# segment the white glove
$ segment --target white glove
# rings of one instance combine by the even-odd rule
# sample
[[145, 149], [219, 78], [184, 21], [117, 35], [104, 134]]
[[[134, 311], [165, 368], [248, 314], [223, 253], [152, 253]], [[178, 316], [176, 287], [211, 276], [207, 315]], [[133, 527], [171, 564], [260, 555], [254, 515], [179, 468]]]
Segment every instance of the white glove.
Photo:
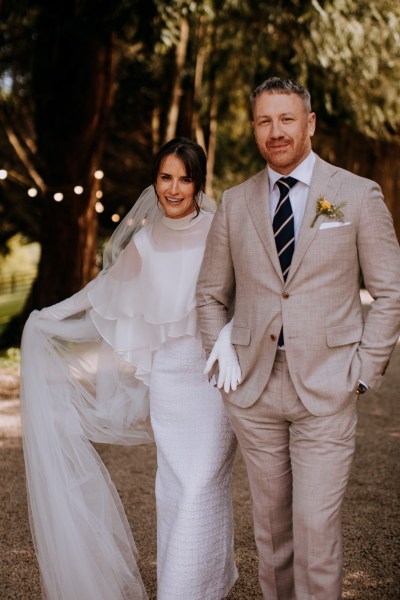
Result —
[[54, 320], [58, 321], [90, 308], [91, 306], [88, 295], [89, 288], [92, 282], [91, 282], [81, 290], [72, 296], [58, 303], [42, 309], [38, 314], [39, 318]]
[[237, 385], [241, 383], [241, 371], [236, 352], [231, 342], [231, 335], [233, 324], [233, 319], [222, 328], [207, 361], [204, 373], [208, 375], [217, 359], [219, 366], [219, 372], [217, 386], [220, 390], [222, 386], [227, 394], [232, 388], [233, 392], [237, 389]]

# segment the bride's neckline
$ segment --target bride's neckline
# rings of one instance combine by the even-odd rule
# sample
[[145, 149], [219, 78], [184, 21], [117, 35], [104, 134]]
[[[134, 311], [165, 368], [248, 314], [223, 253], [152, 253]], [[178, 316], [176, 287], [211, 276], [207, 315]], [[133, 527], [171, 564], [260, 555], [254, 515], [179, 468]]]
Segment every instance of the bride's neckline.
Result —
[[170, 218], [166, 216], [162, 216], [161, 222], [167, 227], [171, 229], [178, 230], [186, 229], [191, 227], [195, 225], [203, 218], [204, 214], [201, 211], [197, 217], [195, 211], [184, 217], [177, 219]]

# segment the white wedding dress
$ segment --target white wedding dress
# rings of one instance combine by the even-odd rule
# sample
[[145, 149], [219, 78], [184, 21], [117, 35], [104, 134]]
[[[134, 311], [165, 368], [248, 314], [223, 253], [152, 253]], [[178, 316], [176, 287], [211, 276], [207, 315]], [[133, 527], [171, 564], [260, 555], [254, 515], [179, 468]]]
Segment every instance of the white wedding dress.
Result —
[[236, 442], [224, 412], [221, 396], [203, 373], [205, 358], [197, 332], [194, 291], [212, 215], [202, 212], [197, 218], [187, 217], [177, 220], [164, 218], [141, 229], [128, 244], [114, 263], [74, 297], [43, 311], [32, 313], [25, 327], [21, 349], [21, 408], [31, 527], [41, 573], [43, 596], [48, 600], [145, 600], [147, 596], [136, 563], [136, 549], [121, 502], [108, 473], [90, 442], [134, 444], [156, 440], [158, 463], [156, 489], [158, 540], [157, 568], [159, 600], [221, 600], [229, 591], [237, 577], [233, 553], [233, 531], [230, 482]]
[[233, 533], [230, 483], [235, 444], [234, 438], [226, 416], [219, 391], [210, 385], [202, 372], [205, 357], [199, 338], [187, 337], [169, 340], [155, 354], [150, 385], [150, 404], [151, 418], [157, 449], [156, 499], [157, 505], [157, 548], [158, 600], [220, 600], [227, 595], [237, 577], [233, 556]]

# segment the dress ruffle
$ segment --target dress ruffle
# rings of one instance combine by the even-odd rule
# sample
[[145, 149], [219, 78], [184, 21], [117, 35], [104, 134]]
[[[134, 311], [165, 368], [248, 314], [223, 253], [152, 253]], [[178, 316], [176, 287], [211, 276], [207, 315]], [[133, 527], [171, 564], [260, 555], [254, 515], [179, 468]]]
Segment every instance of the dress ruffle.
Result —
[[197, 325], [194, 292], [204, 249], [204, 242], [212, 217], [202, 213], [187, 228], [178, 230], [169, 226], [168, 218], [142, 229], [128, 245], [110, 270], [101, 275], [89, 292], [89, 300], [92, 307], [90, 317], [101, 336], [121, 359], [135, 366], [135, 376], [148, 385], [154, 353], [167, 339], [197, 334]]

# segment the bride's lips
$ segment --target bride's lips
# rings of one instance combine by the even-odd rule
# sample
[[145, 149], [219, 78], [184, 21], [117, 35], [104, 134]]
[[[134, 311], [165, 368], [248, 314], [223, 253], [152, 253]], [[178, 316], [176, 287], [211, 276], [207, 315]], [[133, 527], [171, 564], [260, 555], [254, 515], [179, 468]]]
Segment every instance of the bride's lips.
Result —
[[176, 199], [164, 196], [165, 200], [169, 203], [172, 204], [178, 204], [182, 202], [183, 200], [183, 198], [176, 198]]

